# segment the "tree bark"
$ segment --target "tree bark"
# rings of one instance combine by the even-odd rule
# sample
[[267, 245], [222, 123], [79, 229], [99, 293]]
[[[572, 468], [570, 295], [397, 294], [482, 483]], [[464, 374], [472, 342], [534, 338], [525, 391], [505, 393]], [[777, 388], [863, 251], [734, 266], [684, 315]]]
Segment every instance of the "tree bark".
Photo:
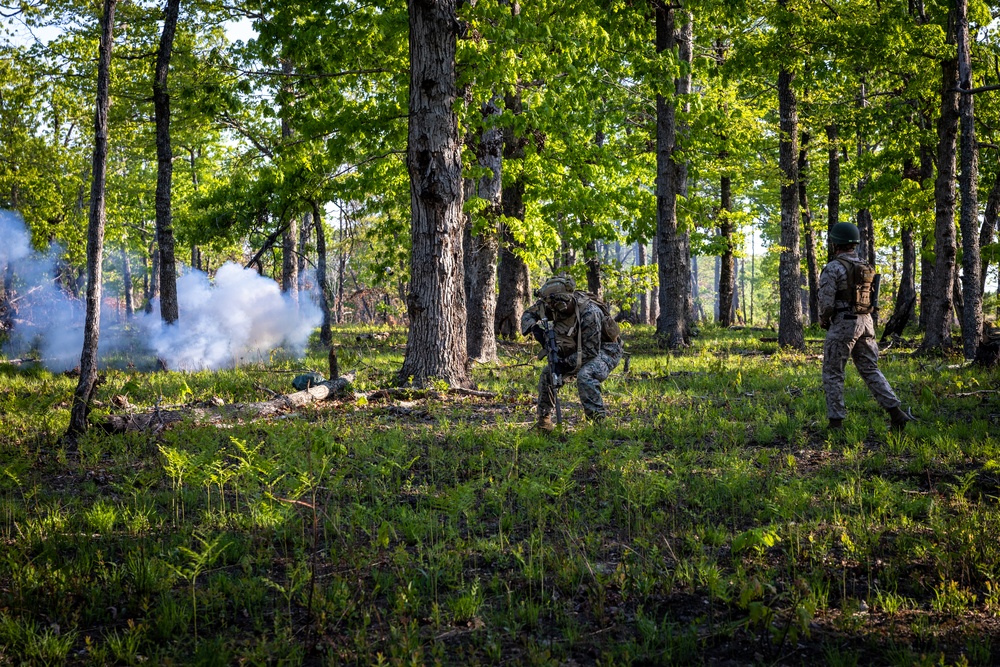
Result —
[[[962, 336], [964, 356], [968, 359], [973, 359], [983, 338], [983, 299], [980, 275], [982, 269], [979, 239], [978, 180], [978, 148], [975, 136], [974, 95], [967, 93], [960, 95], [959, 108], [961, 127], [961, 173], [959, 185], [961, 195], [960, 226], [962, 233], [962, 287], [964, 307], [962, 317]], [[968, 0], [956, 0], [958, 18], [957, 25], [959, 88], [966, 91], [972, 88], [972, 74], [968, 11]]]
[[[1000, 215], [1000, 170], [994, 180], [994, 184], [988, 198], [979, 237], [980, 252], [985, 247], [993, 243], [998, 219]], [[980, 288], [981, 293], [985, 291], [985, 283], [989, 265], [986, 257], [981, 257]]]
[[719, 229], [725, 245], [725, 249], [720, 258], [718, 290], [719, 314], [719, 323], [721, 327], [729, 327], [733, 325], [735, 312], [734, 301], [736, 283], [735, 260], [733, 233], [734, 229], [730, 216], [732, 209], [731, 176], [723, 175], [720, 180], [720, 224]]
[[[640, 324], [648, 324], [648, 292], [644, 287], [637, 295], [637, 318], [636, 322]], [[636, 243], [636, 266], [641, 267], [646, 267], [646, 250], [644, 241], [640, 241]]]
[[[836, 124], [831, 124], [826, 127], [828, 142], [828, 162], [827, 233], [839, 220], [840, 190], [840, 165], [838, 128]], [[832, 244], [827, 239], [827, 262], [832, 261], [834, 257]]]
[[133, 284], [131, 266], [129, 255], [126, 248], [122, 246], [121, 253], [122, 259], [123, 287], [126, 315], [130, 319], [134, 314]]
[[114, 17], [118, 0], [105, 0], [101, 26], [98, 68], [95, 122], [95, 144], [92, 162], [92, 178], [88, 227], [87, 254], [87, 271], [88, 279], [86, 303], [86, 315], [79, 381], [74, 394], [69, 427], [67, 436], [74, 447], [78, 436], [87, 430], [88, 415], [97, 379], [98, 349], [100, 326], [100, 310], [102, 295], [102, 269], [104, 234], [106, 218], [105, 202], [108, 147], [108, 116], [110, 105], [110, 69], [113, 40]]
[[811, 211], [808, 203], [807, 190], [808, 179], [806, 175], [808, 171], [808, 143], [810, 136], [808, 132], [803, 132], [798, 159], [798, 172], [799, 178], [798, 193], [804, 236], [806, 255], [808, 291], [808, 307], [810, 324], [815, 324], [819, 321], [818, 302], [818, 290], [819, 270], [816, 249], [815, 234], [812, 223]]
[[[905, 217], [900, 229], [902, 263], [901, 272], [895, 299], [893, 311], [884, 328], [881, 340], [886, 341], [893, 335], [899, 335], [912, 318], [913, 311], [916, 300], [915, 270], [916, 264], [916, 248], [913, 230], [913, 225], [909, 217]], [[903, 170], [904, 179], [917, 181], [919, 176], [911, 160], [907, 160]]]
[[[520, 247], [507, 224], [500, 224], [500, 249], [497, 304], [495, 315], [494, 330], [499, 337], [509, 340], [517, 340], [520, 336], [520, 321], [526, 302], [530, 297], [530, 277], [527, 265], [514, 249]], [[524, 181], [516, 168], [516, 174], [502, 190], [501, 201], [504, 216], [523, 221], [525, 216], [524, 195]], [[526, 137], [517, 134], [508, 126], [503, 128], [504, 150], [503, 159], [505, 164], [516, 163], [525, 159]], [[515, 116], [522, 114], [522, 102], [518, 95], [508, 95], [505, 99], [505, 107]]]
[[464, 228], [461, 144], [455, 107], [457, 99], [455, 60], [458, 24], [455, 0], [408, 0], [410, 72], [408, 154], [412, 212], [410, 289], [406, 299], [410, 326], [404, 363], [398, 375], [400, 383], [421, 386], [436, 378], [454, 386], [469, 385], [466, 331], [466, 311], [462, 241]]
[[[689, 345], [689, 260], [684, 230], [679, 227], [677, 216], [677, 197], [686, 186], [687, 168], [680, 150], [679, 135], [684, 134], [677, 121], [677, 98], [690, 92], [691, 79], [689, 67], [684, 67], [681, 76], [674, 80], [676, 99], [668, 100], [661, 95], [657, 96], [657, 248], [659, 287], [658, 300], [659, 308], [656, 335], [661, 345], [673, 349]], [[691, 47], [690, 16], [685, 13], [682, 17], [684, 24], [680, 31], [675, 27], [675, 6], [658, 3], [655, 7], [656, 17], [656, 53], [678, 49], [678, 56], [685, 65], [690, 65]]]
[[497, 302], [497, 270], [499, 243], [497, 226], [501, 212], [503, 135], [496, 122], [502, 112], [496, 100], [492, 99], [481, 107], [485, 126], [474, 145], [479, 166], [489, 170], [474, 186], [474, 195], [489, 202], [482, 212], [483, 221], [478, 231], [474, 228], [472, 214], [468, 215], [465, 229], [464, 250], [467, 320], [467, 345], [469, 359], [483, 363], [497, 362], [497, 347], [494, 327]]
[[179, 316], [176, 280], [175, 244], [172, 226], [172, 153], [170, 129], [170, 103], [167, 82], [179, 10], [180, 0], [167, 0], [164, 15], [164, 24], [157, 54], [153, 86], [153, 97], [156, 133], [156, 142], [158, 166], [155, 200], [156, 218], [156, 237], [160, 252], [159, 270], [160, 312], [162, 320], [167, 323], [175, 323]]
[[[933, 298], [934, 280], [933, 232], [922, 232], [920, 236], [920, 255], [921, 275], [919, 289], [919, 309], [918, 326], [922, 331], [926, 331], [927, 321], [927, 306]], [[935, 148], [929, 144], [921, 144], [920, 149], [920, 180], [922, 188], [932, 187], [931, 180], [934, 176], [935, 164]]]
[[959, 118], [958, 95], [954, 90], [957, 82], [957, 59], [950, 59], [942, 62], [942, 73], [941, 112], [938, 123], [937, 177], [935, 183], [935, 203], [934, 284], [929, 298], [924, 305], [927, 309], [927, 316], [925, 337], [919, 351], [923, 353], [951, 350], [951, 328], [952, 320], [954, 271], [956, 256], [955, 205], [956, 139]]
[[[780, 346], [804, 350], [804, 337], [800, 291], [799, 214], [798, 201], [798, 165], [797, 161], [798, 127], [797, 102], [792, 85], [795, 76], [785, 68], [778, 74], [778, 85], [780, 128], [779, 159], [782, 181], [780, 193], [781, 205], [781, 250], [779, 262], [779, 293], [780, 297], [778, 342]], [[783, 6], [785, 0], [779, 0]]]
[[[297, 303], [298, 272], [297, 253], [298, 229], [298, 222], [295, 214], [292, 214], [287, 223], [283, 228], [281, 245], [282, 249], [281, 292], [291, 296], [292, 300]], [[289, 82], [294, 71], [293, 61], [284, 58], [281, 63], [285, 82], [283, 86], [287, 95], [292, 96]], [[285, 109], [281, 119], [281, 130], [282, 140], [287, 141], [292, 136], [293, 132], [288, 116], [288, 110]]]
[[316, 267], [316, 277], [320, 300], [320, 307], [322, 315], [320, 342], [325, 346], [330, 346], [332, 342], [330, 291], [327, 269], [328, 263], [326, 237], [323, 221], [322, 210], [316, 200], [310, 202], [312, 210], [312, 219], [315, 227], [317, 260]]

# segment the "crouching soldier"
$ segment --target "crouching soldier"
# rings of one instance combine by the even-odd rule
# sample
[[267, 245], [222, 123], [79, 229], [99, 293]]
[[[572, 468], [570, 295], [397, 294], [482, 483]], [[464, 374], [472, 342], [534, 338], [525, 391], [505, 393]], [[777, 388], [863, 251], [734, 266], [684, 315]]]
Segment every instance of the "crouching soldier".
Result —
[[555, 369], [551, 361], [542, 373], [538, 384], [537, 429], [548, 432], [554, 429], [551, 415], [556, 405], [558, 387], [554, 380], [554, 374], [563, 378], [576, 377], [579, 395], [586, 415], [590, 420], [599, 421], [607, 415], [601, 392], [601, 383], [619, 363], [623, 350], [619, 337], [618, 325], [610, 316], [607, 306], [594, 295], [577, 290], [573, 278], [566, 276], [557, 276], [547, 280], [535, 294], [540, 299], [523, 313], [521, 324], [522, 335], [533, 335], [546, 350], [549, 336], [547, 324], [552, 323], [556, 345]]
[[822, 380], [826, 398], [830, 429], [841, 429], [847, 413], [844, 398], [845, 367], [848, 359], [852, 358], [859, 373], [882, 408], [888, 412], [893, 430], [902, 430], [913, 417], [900, 408], [900, 401], [878, 367], [878, 351], [871, 312], [876, 308], [877, 292], [874, 288], [875, 270], [857, 257], [856, 248], [860, 241], [859, 230], [853, 223], [836, 223], [829, 232], [829, 239], [834, 249], [834, 259], [827, 264], [820, 277], [818, 300], [821, 326], [827, 330], [824, 346]]

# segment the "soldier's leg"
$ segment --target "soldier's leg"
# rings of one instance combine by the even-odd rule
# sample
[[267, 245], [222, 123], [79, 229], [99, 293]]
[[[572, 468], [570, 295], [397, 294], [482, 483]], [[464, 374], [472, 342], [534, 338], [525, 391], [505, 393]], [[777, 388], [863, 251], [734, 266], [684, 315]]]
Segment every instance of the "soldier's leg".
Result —
[[601, 393], [601, 382], [606, 379], [616, 364], [616, 359], [602, 351], [598, 356], [583, 365], [577, 374], [577, 385], [581, 403], [587, 416], [591, 418], [602, 418], [608, 415], [605, 407]]
[[547, 364], [540, 376], [538, 386], [538, 392], [537, 415], [539, 419], [550, 416], [553, 411], [555, 403], [554, 388], [552, 385], [551, 373]]
[[874, 337], [873, 329], [869, 323], [867, 329], [858, 340], [853, 348], [852, 357], [859, 373], [880, 406], [889, 412], [900, 405], [900, 401], [878, 367], [878, 347]]
[[851, 355], [854, 340], [852, 335], [848, 332], [835, 331], [836, 323], [828, 333], [824, 343], [824, 348], [822, 372], [822, 381], [826, 399], [828, 420], [841, 420], [846, 418], [847, 412], [844, 397], [844, 384], [846, 364]]

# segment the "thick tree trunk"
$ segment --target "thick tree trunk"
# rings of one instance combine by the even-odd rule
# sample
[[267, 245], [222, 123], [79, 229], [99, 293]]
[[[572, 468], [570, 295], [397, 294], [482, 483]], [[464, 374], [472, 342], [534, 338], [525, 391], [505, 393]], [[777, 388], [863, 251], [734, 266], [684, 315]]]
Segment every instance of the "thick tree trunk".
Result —
[[489, 170], [473, 187], [476, 196], [489, 202], [482, 212], [483, 220], [478, 231], [474, 229], [471, 213], [466, 222], [464, 243], [465, 259], [465, 279], [467, 314], [467, 346], [469, 359], [485, 363], [497, 361], [496, 336], [494, 330], [497, 297], [496, 293], [499, 244], [498, 235], [498, 222], [501, 212], [503, 135], [496, 122], [501, 112], [496, 100], [491, 100], [481, 108], [485, 126], [474, 146], [479, 166]]
[[[836, 124], [831, 124], [826, 127], [828, 142], [828, 186], [827, 209], [827, 233], [839, 220], [840, 192], [840, 165], [838, 128]], [[827, 239], [827, 261], [832, 261], [834, 256], [833, 248]]]
[[398, 377], [401, 384], [424, 385], [435, 378], [454, 386], [469, 385], [462, 239], [464, 227], [461, 145], [455, 108], [457, 98], [455, 59], [458, 21], [455, 0], [409, 0], [410, 99], [409, 104], [408, 164], [412, 207], [410, 292], [407, 296], [407, 310], [410, 324], [404, 361]]
[[105, 202], [108, 149], [108, 114], [110, 106], [110, 68], [113, 45], [113, 29], [117, 0], [105, 0], [101, 26], [98, 67], [95, 121], [95, 144], [92, 162], [92, 177], [87, 244], [87, 271], [88, 279], [86, 303], [86, 315], [79, 381], [74, 394], [69, 427], [67, 436], [74, 445], [77, 437], [87, 429], [89, 410], [97, 379], [98, 349], [100, 326], [100, 310], [102, 295], [102, 269], [104, 234], [106, 218]]
[[180, 0], [167, 0], [164, 15], [164, 23], [158, 50], [153, 85], [153, 97], [156, 133], [156, 143], [158, 166], [155, 200], [156, 218], [156, 237], [160, 252], [159, 272], [160, 310], [162, 321], [169, 323], [175, 323], [179, 316], [176, 280], [175, 244], [172, 226], [172, 152], [170, 130], [170, 106], [167, 82], [178, 15]]
[[320, 342], [325, 346], [330, 346], [332, 342], [330, 291], [327, 270], [328, 263], [326, 239], [326, 233], [324, 227], [321, 207], [317, 201], [311, 201], [313, 223], [315, 227], [317, 260], [316, 267], [316, 277], [319, 294], [322, 317], [320, 337]]
[[[964, 356], [968, 359], [973, 359], [983, 338], [983, 299], [980, 275], [982, 269], [979, 239], [978, 181], [978, 148], [975, 137], [974, 96], [968, 92], [960, 95], [959, 105], [961, 124], [961, 173], [959, 186], [961, 194], [960, 225], [962, 233], [962, 287], [964, 307], [962, 318], [962, 335]], [[972, 88], [972, 74], [968, 11], [968, 0], [956, 0], [958, 18], [957, 25], [959, 88], [966, 91]]]
[[[601, 259], [598, 251], [596, 239], [591, 238], [587, 241], [584, 251], [584, 261], [586, 268], [587, 290], [597, 295], [601, 295], [602, 288], [601, 279]], [[582, 227], [593, 226], [590, 221], [585, 220], [580, 222]]]
[[782, 183], [780, 191], [781, 205], [781, 250], [779, 262], [779, 292], [780, 296], [778, 342], [780, 346], [804, 349], [804, 337], [800, 291], [799, 215], [798, 200], [798, 165], [797, 161], [798, 127], [797, 102], [792, 85], [795, 76], [789, 71], [784, 69], [779, 72], [778, 83], [780, 125], [779, 164], [782, 175]]
[[811, 210], [809, 206], [807, 194], [808, 174], [808, 143], [810, 136], [808, 132], [803, 132], [798, 161], [798, 172], [799, 178], [798, 193], [804, 236], [806, 255], [808, 291], [808, 307], [810, 324], [815, 324], [819, 321], [818, 302], [818, 290], [819, 270], [816, 249], [815, 234], [812, 223]]
[[942, 103], [938, 126], [937, 176], [935, 183], [935, 205], [934, 284], [929, 297], [924, 304], [927, 310], [926, 333], [919, 351], [926, 353], [949, 350], [951, 346], [954, 270], [956, 258], [955, 206], [956, 138], [959, 118], [958, 95], [954, 90], [957, 82], [957, 60], [942, 61]]
[[734, 324], [735, 308], [735, 291], [736, 281], [733, 226], [730, 216], [732, 209], [731, 178], [727, 175], [723, 175], [720, 180], [720, 224], [719, 229], [726, 248], [720, 258], [718, 286], [719, 318], [719, 324], [723, 327], [729, 327]]
[[[649, 301], [649, 311], [647, 324], [656, 325], [659, 320], [659, 296], [658, 277], [657, 284], [650, 290]], [[657, 276], [659, 275], [658, 266], [658, 241], [655, 235], [652, 241], [652, 251], [649, 260], [652, 265], [657, 266]]]
[[134, 309], [133, 286], [131, 265], [129, 255], [127, 249], [123, 247], [121, 250], [122, 262], [123, 287], [126, 315], [130, 319], [134, 314]]
[[[289, 295], [297, 303], [298, 264], [297, 259], [298, 224], [294, 213], [283, 228], [281, 237], [282, 257], [281, 280], [281, 291]], [[292, 60], [284, 59], [282, 63], [282, 73], [285, 78], [284, 90], [291, 97], [292, 92], [288, 83], [294, 71]], [[293, 131], [285, 109], [281, 119], [281, 131], [282, 139], [286, 141], [292, 136]]]
[[[530, 279], [527, 265], [513, 248], [521, 247], [506, 224], [500, 224], [500, 251], [497, 302], [494, 327], [496, 335], [507, 340], [517, 340], [520, 336], [520, 320], [527, 301], [530, 297]], [[501, 198], [503, 213], [505, 217], [523, 220], [525, 215], [524, 196], [524, 181], [518, 174], [502, 189]], [[509, 164], [524, 160], [526, 140], [523, 136], [514, 133], [513, 128], [505, 127], [503, 131], [504, 145], [504, 163]], [[522, 113], [522, 102], [519, 96], [510, 95], [505, 98], [505, 107], [515, 116]]]
[[[680, 154], [679, 137], [684, 131], [678, 126], [676, 114], [676, 101], [657, 96], [657, 241], [659, 288], [658, 300], [659, 312], [656, 335], [662, 346], [673, 349], [685, 346], [689, 343], [688, 319], [690, 315], [689, 306], [689, 263], [685, 231], [678, 226], [677, 211], [677, 198], [686, 185], [687, 165]], [[690, 33], [690, 15], [682, 14], [683, 27], [677, 31], [675, 24], [675, 8], [671, 5], [657, 4], [656, 9], [656, 52], [660, 53], [677, 48], [682, 63], [689, 63], [691, 54]], [[675, 79], [676, 96], [686, 95], [690, 90], [691, 79], [689, 69], [685, 68], [681, 76]]]

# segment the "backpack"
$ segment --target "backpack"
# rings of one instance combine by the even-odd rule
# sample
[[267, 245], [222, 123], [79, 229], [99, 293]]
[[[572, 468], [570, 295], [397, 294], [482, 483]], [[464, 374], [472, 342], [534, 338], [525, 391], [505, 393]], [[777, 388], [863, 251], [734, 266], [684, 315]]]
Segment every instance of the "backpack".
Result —
[[609, 306], [602, 301], [596, 294], [589, 292], [577, 291], [576, 294], [579, 306], [582, 308], [588, 300], [598, 306], [602, 313], [601, 332], [601, 343], [607, 343], [618, 342], [620, 335], [620, 327], [618, 323], [611, 315]]
[[865, 262], [856, 262], [842, 258], [836, 258], [845, 268], [847, 273], [847, 286], [845, 290], [838, 290], [836, 299], [849, 302], [851, 312], [858, 315], [871, 314], [875, 308], [873, 301], [873, 285], [876, 275], [876, 270]]

